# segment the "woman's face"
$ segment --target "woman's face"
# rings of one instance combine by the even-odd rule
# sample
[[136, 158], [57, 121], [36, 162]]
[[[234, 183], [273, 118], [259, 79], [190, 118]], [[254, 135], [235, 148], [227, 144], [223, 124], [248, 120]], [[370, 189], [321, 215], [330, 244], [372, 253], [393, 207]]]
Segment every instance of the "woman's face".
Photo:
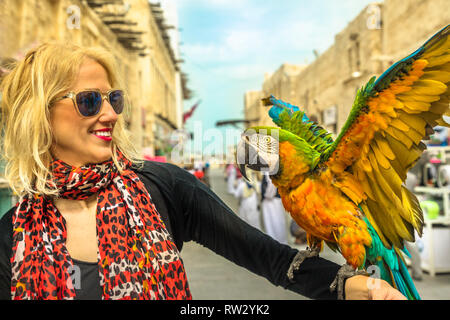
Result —
[[[111, 136], [118, 118], [118, 116], [113, 109], [107, 100], [103, 100], [103, 104], [99, 113], [92, 117], [87, 118], [83, 117], [79, 114], [74, 106], [72, 99], [68, 98], [56, 102], [50, 109], [50, 120], [53, 132], [54, 142], [52, 149], [52, 154], [55, 159], [59, 159], [73, 166], [79, 167], [91, 163], [100, 163], [110, 159], [112, 155], [111, 140], [104, 136], [104, 130], [110, 130]], [[79, 73], [74, 85], [70, 91], [77, 92], [89, 89], [97, 89], [104, 93], [111, 89], [106, 70], [97, 62], [87, 57], [80, 68]], [[103, 131], [102, 136], [96, 134], [100, 131]]]

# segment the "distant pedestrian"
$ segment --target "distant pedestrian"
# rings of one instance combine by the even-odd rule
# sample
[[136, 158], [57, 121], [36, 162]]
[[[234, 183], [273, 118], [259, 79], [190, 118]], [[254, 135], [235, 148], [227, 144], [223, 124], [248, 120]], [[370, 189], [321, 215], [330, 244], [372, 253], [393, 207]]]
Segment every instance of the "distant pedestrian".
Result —
[[287, 244], [286, 215], [280, 196], [277, 189], [273, 184], [268, 174], [269, 173], [264, 173], [263, 178], [261, 183], [262, 205], [262, 209], [265, 232], [270, 236], [281, 243]]
[[205, 184], [209, 187], [211, 187], [210, 182], [210, 165], [209, 161], [207, 161], [203, 169], [204, 175], [204, 179], [203, 177]]
[[226, 168], [226, 172], [227, 185], [227, 189], [229, 194], [234, 194], [235, 189], [235, 185], [236, 181], [237, 173], [236, 167], [232, 164], [228, 164]]
[[[410, 255], [411, 261], [411, 274], [412, 278], [419, 281], [423, 279], [422, 265], [422, 260], [420, 254], [420, 252], [416, 243], [412, 243], [407, 241], [404, 241], [405, 246]], [[406, 180], [405, 185], [409, 190], [413, 192], [415, 187], [419, 185], [419, 180], [415, 174], [408, 171]]]
[[298, 245], [302, 245], [307, 243], [306, 232], [304, 229], [302, 229], [292, 218], [290, 226], [290, 231], [291, 235], [295, 238], [294, 243]]
[[245, 221], [252, 226], [256, 228], [261, 230], [260, 213], [258, 209], [258, 202], [257, 193], [255, 187], [249, 182], [242, 178], [238, 180], [237, 187], [234, 192], [235, 197], [239, 199], [239, 204], [238, 215]]
[[193, 173], [196, 178], [203, 182], [204, 174], [202, 170], [200, 169], [194, 169], [194, 172]]

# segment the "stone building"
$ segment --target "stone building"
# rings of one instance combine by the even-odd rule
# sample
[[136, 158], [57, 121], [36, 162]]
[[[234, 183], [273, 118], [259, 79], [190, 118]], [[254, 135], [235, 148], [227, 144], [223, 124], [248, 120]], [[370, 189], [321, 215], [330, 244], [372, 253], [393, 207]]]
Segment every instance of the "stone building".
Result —
[[406, 1], [398, 0], [385, 0], [385, 4], [383, 8], [383, 24], [385, 31], [383, 34], [383, 53], [386, 57], [389, 65], [409, 54], [419, 47], [436, 32], [446, 25], [450, 23], [450, 6], [448, 0], [410, 0]]
[[183, 91], [187, 89], [181, 75], [177, 50], [171, 45], [167, 30], [179, 28], [167, 23], [163, 10], [159, 4], [151, 4], [146, 0], [107, 0], [0, 0], [0, 59], [4, 61], [10, 58], [19, 58], [29, 49], [47, 41], [67, 41], [86, 46], [101, 46], [112, 52], [118, 62], [119, 72], [125, 80], [126, 90], [130, 98], [131, 110], [124, 115], [137, 147], [144, 156], [152, 156], [166, 149], [171, 131], [181, 126]]
[[[136, 11], [136, 20], [142, 19], [141, 12], [148, 11], [148, 20], [144, 22], [142, 29], [147, 28], [148, 32], [146, 38], [150, 52], [150, 59], [145, 59], [145, 66], [138, 73], [143, 85], [142, 97], [143, 109], [143, 125], [145, 129], [144, 139], [145, 153], [151, 155], [163, 155], [170, 147], [170, 137], [172, 131], [181, 128], [182, 124], [182, 105], [183, 95], [181, 85], [181, 75], [179, 65], [179, 59], [177, 49], [170, 45], [169, 29], [177, 29], [176, 26], [167, 24], [164, 20], [163, 15], [163, 9], [158, 5], [150, 5], [150, 11], [145, 8]], [[144, 1], [143, 6], [145, 7], [149, 5]]]
[[[437, 31], [449, 23], [450, 7], [447, 0], [387, 0], [371, 4], [362, 10], [343, 30], [336, 34], [334, 43], [314, 61], [305, 67], [301, 68], [296, 76], [283, 78], [278, 75], [284, 65], [270, 77], [265, 79], [259, 96], [254, 92], [245, 96], [245, 108], [249, 110], [261, 102], [249, 99], [274, 94], [279, 98], [302, 107], [310, 117], [314, 116], [328, 130], [337, 134], [346, 120], [353, 103], [356, 92], [363, 85], [373, 76], [380, 76], [384, 70], [397, 61], [415, 50]], [[272, 123], [264, 107], [262, 111], [261, 123], [268, 124]]]

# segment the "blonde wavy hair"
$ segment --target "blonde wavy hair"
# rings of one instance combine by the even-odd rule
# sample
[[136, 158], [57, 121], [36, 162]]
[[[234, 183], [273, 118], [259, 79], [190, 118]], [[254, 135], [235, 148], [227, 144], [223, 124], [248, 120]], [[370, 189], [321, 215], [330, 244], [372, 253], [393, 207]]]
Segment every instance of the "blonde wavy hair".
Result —
[[[63, 43], [45, 43], [27, 53], [24, 59], [15, 63], [10, 72], [1, 80], [0, 87], [2, 94], [1, 106], [2, 114], [1, 120], [3, 137], [2, 146], [3, 156], [6, 163], [5, 176], [12, 190], [20, 196], [28, 194], [38, 194], [48, 196], [57, 196], [59, 192], [47, 183], [52, 176], [49, 168], [53, 158], [50, 151], [54, 140], [50, 123], [49, 108], [55, 99], [70, 90], [75, 81], [82, 63], [86, 57], [96, 61], [105, 68], [112, 88], [123, 88], [123, 82], [116, 73], [117, 68], [114, 57], [106, 49], [91, 47], [81, 47], [76, 45]], [[113, 161], [121, 172], [122, 166], [117, 159], [116, 150], [119, 149], [127, 159], [136, 164], [142, 163], [138, 153], [131, 142], [123, 117], [119, 116], [112, 137], [112, 149]], [[130, 108], [127, 100], [125, 108]]]

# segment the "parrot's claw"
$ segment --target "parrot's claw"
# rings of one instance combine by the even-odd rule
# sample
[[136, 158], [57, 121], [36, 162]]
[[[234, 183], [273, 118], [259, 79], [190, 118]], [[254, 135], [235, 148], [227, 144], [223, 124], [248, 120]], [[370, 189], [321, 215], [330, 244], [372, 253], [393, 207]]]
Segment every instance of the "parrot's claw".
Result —
[[307, 258], [318, 256], [320, 251], [320, 248], [314, 247], [312, 249], [308, 248], [304, 250], [299, 251], [293, 259], [287, 272], [288, 279], [292, 282], [296, 282], [292, 279], [294, 279], [294, 271], [298, 270], [302, 262]]
[[343, 300], [344, 298], [344, 284], [345, 280], [356, 275], [368, 275], [367, 271], [361, 270], [356, 270], [352, 266], [348, 264], [344, 264], [339, 270], [334, 280], [331, 284], [330, 287], [330, 291], [333, 292], [337, 290], [338, 301], [339, 300]]

